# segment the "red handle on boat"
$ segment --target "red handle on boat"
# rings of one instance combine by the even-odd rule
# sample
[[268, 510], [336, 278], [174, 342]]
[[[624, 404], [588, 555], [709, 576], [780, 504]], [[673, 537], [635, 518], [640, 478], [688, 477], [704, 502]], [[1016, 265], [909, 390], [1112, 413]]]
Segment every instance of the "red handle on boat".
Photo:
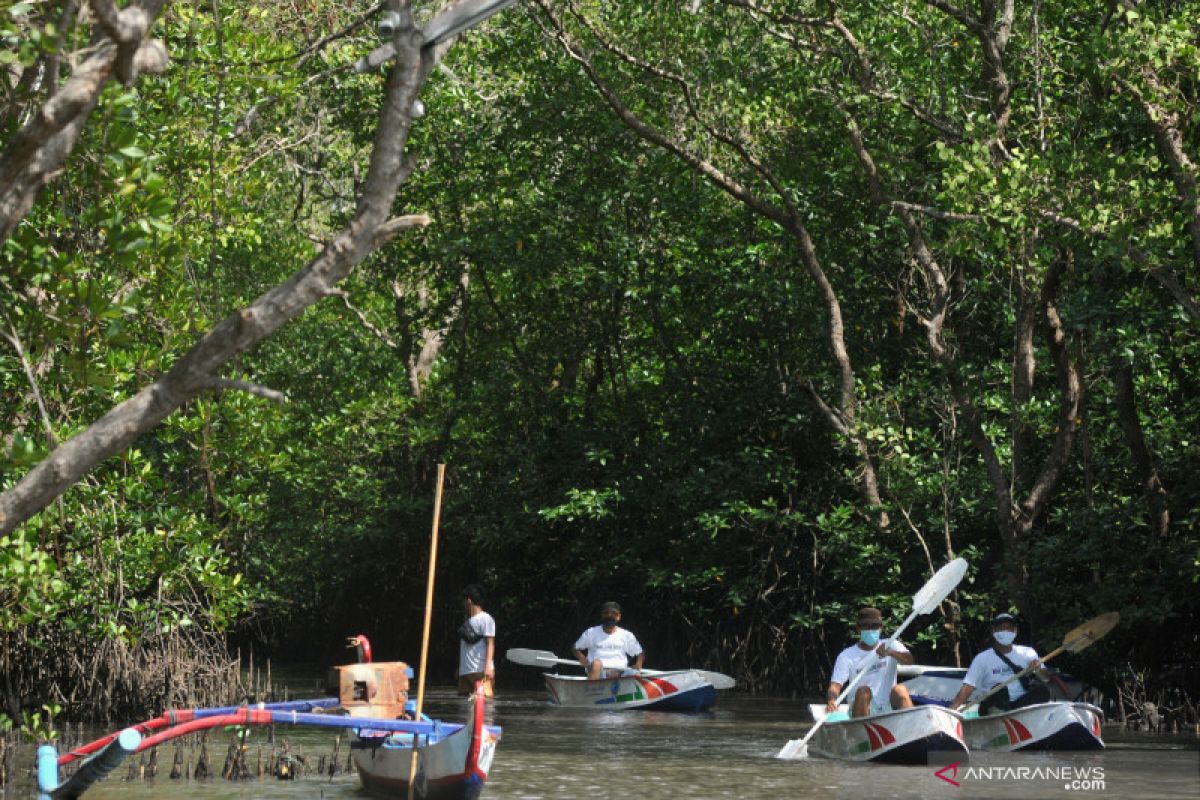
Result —
[[170, 740], [193, 732], [231, 725], [258, 725], [271, 724], [274, 720], [272, 711], [247, 708], [230, 714], [192, 720], [143, 739], [136, 752], [140, 752]]

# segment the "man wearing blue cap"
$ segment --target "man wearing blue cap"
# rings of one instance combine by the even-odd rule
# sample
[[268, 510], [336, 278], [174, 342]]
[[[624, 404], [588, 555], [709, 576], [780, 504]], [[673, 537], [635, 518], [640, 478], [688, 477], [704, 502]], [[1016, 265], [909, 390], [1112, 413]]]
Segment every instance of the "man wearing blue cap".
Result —
[[1017, 620], [1010, 614], [1002, 611], [992, 619], [992, 646], [975, 656], [964, 678], [962, 686], [950, 705], [951, 709], [958, 709], [965, 705], [969, 697], [977, 688], [986, 692], [1031, 664], [1040, 680], [1035, 682], [1028, 676], [1009, 684], [1006, 692], [999, 692], [986, 699], [978, 711], [981, 715], [1004, 711], [1049, 701], [1049, 692], [1044, 683], [1049, 677], [1042, 668], [1039, 656], [1033, 648], [1013, 643], [1017, 633]]

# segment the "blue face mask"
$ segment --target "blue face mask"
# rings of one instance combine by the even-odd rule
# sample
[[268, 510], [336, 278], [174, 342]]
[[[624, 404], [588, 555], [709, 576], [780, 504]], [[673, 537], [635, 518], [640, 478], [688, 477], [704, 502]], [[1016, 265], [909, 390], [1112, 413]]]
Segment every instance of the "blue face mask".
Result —
[[881, 636], [881, 630], [864, 630], [860, 632], [860, 639], [863, 644], [872, 647], [879, 643]]

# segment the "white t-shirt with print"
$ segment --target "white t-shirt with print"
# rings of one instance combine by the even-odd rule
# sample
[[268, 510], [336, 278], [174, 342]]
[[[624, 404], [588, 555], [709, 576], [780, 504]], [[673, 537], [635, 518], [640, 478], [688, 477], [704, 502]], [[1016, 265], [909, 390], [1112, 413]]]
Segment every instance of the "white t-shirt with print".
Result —
[[488, 637], [495, 637], [496, 631], [496, 624], [494, 618], [485, 611], [481, 611], [468, 619], [467, 623], [476, 634], [482, 637], [473, 644], [468, 644], [460, 639], [460, 648], [459, 675], [476, 674], [481, 674], [485, 672], [487, 653]]
[[604, 668], [621, 669], [628, 667], [630, 658], [635, 658], [642, 653], [642, 647], [632, 632], [619, 627], [615, 628], [612, 633], [605, 633], [603, 626], [595, 626], [585, 631], [575, 643], [575, 649], [587, 652], [589, 662], [600, 660]]
[[[998, 655], [992, 646], [975, 656], [964, 678], [964, 683], [985, 692], [1013, 675], [1013, 671]], [[1036, 651], [1028, 646], [1014, 645], [1011, 651], [1004, 655], [1020, 670], [1039, 657]], [[1025, 693], [1020, 681], [1014, 681], [1007, 686], [1010, 701], [1015, 701]]]
[[[872, 691], [872, 710], [890, 710], [891, 706], [890, 694], [896, 683], [897, 669], [897, 661], [891, 657], [880, 659], [875, 652], [878, 646], [865, 650], [856, 643], [842, 651], [837, 658], [831, 676], [831, 683], [840, 684], [843, 689], [857, 674], [860, 666], [866, 669], [866, 673], [858, 683], [855, 692], [864, 686]], [[892, 640], [887, 642], [889, 648], [898, 652], [907, 653], [907, 649], [901, 642]], [[847, 701], [853, 704], [853, 697], [847, 696]], [[868, 657], [871, 662], [864, 662]]]

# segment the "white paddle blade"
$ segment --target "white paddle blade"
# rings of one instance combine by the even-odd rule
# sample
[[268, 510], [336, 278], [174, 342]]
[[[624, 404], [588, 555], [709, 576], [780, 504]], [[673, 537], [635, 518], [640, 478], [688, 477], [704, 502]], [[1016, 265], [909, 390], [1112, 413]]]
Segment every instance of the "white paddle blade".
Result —
[[735, 679], [727, 675], [721, 673], [702, 670], [693, 670], [714, 687], [714, 689], [721, 690], [734, 688], [736, 684]]
[[918, 614], [926, 614], [932, 612], [950, 592], [954, 590], [968, 571], [968, 565], [965, 559], [957, 558], [947, 564], [937, 571], [932, 577], [913, 597], [913, 610]]
[[779, 759], [788, 759], [795, 760], [808, 758], [808, 754], [807, 743], [802, 739], [797, 739], [793, 740], [789, 740], [776, 756]]
[[556, 663], [559, 659], [553, 652], [547, 651], [518, 648], [506, 650], [505, 658], [509, 661], [522, 665], [544, 667]]

